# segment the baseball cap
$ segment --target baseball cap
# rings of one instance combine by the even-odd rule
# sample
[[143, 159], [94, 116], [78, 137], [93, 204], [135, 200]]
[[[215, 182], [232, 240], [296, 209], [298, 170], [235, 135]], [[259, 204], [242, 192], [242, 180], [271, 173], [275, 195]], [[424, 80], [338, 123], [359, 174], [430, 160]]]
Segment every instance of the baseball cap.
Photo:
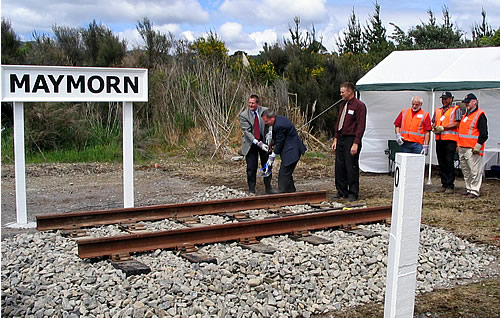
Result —
[[472, 93], [468, 93], [470, 94], [467, 94], [463, 101], [464, 103], [468, 103], [469, 102], [473, 99], [477, 100], [477, 97]]
[[441, 96], [439, 97], [442, 98], [453, 98], [453, 94], [452, 96], [451, 92], [443, 92]]

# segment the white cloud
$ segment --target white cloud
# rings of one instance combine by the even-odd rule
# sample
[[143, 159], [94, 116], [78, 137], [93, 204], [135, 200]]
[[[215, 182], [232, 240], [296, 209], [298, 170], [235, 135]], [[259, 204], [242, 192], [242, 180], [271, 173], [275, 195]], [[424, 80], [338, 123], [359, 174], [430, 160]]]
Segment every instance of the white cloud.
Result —
[[308, 24], [313, 22], [318, 23], [324, 22], [327, 18], [327, 14], [325, 6], [327, 0], [297, 0], [293, 1], [281, 0], [225, 0], [220, 7], [221, 12], [251, 24], [272, 25], [292, 23], [295, 16], [299, 16], [304, 23]]
[[263, 47], [266, 42], [269, 45], [271, 45], [278, 42], [278, 36], [276, 32], [271, 29], [267, 29], [261, 32], [255, 32], [251, 33], [249, 37], [253, 40], [254, 40], [260, 51]]
[[243, 29], [241, 24], [233, 22], [225, 22], [220, 28], [220, 34], [224, 40], [228, 41], [232, 41], [237, 39], [241, 37], [242, 33], [242, 29]]
[[10, 20], [16, 32], [29, 33], [35, 30], [50, 31], [53, 24], [75, 27], [85, 26], [94, 19], [105, 24], [123, 24], [134, 25], [145, 17], [149, 18], [154, 25], [166, 25], [183, 23], [196, 25], [209, 22], [210, 16], [197, 0], [114, 0], [104, 1], [96, 0], [78, 1], [56, 0], [46, 1], [20, 0], [2, 0], [2, 16]]

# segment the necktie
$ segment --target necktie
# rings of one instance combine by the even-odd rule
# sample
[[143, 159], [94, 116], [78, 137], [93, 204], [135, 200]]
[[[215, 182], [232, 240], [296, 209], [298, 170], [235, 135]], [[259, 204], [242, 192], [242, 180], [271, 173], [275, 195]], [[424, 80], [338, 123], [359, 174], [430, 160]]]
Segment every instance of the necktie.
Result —
[[339, 119], [338, 131], [340, 131], [342, 129], [344, 122], [347, 110], [348, 107], [347, 102], [346, 103], [343, 110], [341, 114], [340, 121]]
[[254, 112], [254, 137], [258, 140], [260, 140], [260, 132], [259, 123], [259, 119], [256, 112]]

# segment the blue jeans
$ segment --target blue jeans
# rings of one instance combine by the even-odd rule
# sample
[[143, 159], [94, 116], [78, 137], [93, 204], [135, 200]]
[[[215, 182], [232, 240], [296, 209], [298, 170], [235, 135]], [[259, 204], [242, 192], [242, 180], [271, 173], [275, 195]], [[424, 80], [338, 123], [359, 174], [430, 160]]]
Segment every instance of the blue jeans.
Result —
[[404, 141], [403, 145], [401, 145], [401, 152], [406, 153], [410, 153], [419, 154], [422, 152], [423, 146], [423, 145], [416, 142], [410, 142]]

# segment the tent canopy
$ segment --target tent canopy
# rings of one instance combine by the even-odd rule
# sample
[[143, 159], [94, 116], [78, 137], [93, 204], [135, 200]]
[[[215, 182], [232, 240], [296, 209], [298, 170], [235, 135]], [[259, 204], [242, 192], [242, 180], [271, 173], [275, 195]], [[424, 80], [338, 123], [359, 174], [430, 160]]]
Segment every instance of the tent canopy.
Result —
[[381, 91], [416, 90], [420, 91], [443, 90], [469, 90], [500, 87], [500, 47], [489, 47], [485, 48], [446, 49], [430, 50], [394, 51], [358, 81], [356, 88], [361, 91]]
[[[387, 147], [388, 140], [395, 139], [394, 126], [393, 122], [403, 108], [411, 108], [411, 98], [417, 95], [422, 97], [424, 102], [422, 108], [432, 114], [435, 108], [441, 107], [440, 94], [445, 91], [451, 91], [455, 97], [455, 101], [461, 101], [467, 93], [473, 92], [478, 98], [479, 105], [486, 113], [488, 123], [489, 137], [486, 143], [485, 165], [489, 160], [488, 166], [500, 162], [498, 151], [500, 147], [500, 125], [496, 125], [500, 120], [500, 47], [478, 48], [401, 51], [394, 51], [356, 83], [356, 87], [360, 92], [360, 99], [367, 105], [367, 121], [360, 158], [360, 167], [363, 172], [388, 172], [387, 155], [383, 152]], [[434, 134], [431, 134], [431, 154], [427, 159], [428, 163], [437, 163], [434, 148]]]

